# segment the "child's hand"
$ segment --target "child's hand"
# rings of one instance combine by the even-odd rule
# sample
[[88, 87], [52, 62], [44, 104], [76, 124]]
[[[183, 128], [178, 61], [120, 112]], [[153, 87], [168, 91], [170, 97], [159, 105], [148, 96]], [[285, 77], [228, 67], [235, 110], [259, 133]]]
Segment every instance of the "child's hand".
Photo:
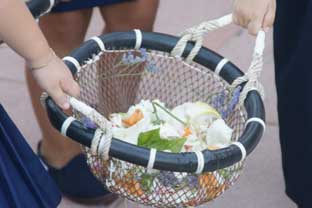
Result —
[[274, 21], [275, 17], [276, 5], [276, 0], [234, 0], [234, 4], [233, 21], [237, 24], [248, 29], [249, 33], [255, 36], [262, 27], [266, 32], [271, 26], [272, 28]]
[[[69, 108], [70, 106], [68, 102], [66, 94], [76, 97], [79, 96], [79, 85], [75, 81], [70, 71], [63, 62], [63, 61], [53, 54], [52, 56], [44, 66], [36, 67], [31, 64], [29, 65], [32, 69], [32, 73], [39, 86], [45, 90], [61, 108], [65, 110]], [[35, 64], [38, 66], [38, 63]]]

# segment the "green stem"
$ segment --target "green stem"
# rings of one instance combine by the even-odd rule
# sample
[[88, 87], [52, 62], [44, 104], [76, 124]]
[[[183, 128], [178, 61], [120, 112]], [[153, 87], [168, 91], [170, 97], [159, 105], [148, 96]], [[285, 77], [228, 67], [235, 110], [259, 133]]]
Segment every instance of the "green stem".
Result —
[[[119, 67], [124, 66], [124, 68], [116, 74], [114, 75], [119, 75], [123, 74], [123, 73], [128, 71], [129, 68], [133, 68], [130, 70], [132, 71], [142, 64], [143, 63], [145, 62], [139, 62], [132, 64], [124, 64], [121, 60], [113, 66], [111, 70], [113, 71], [114, 70]], [[105, 77], [104, 73], [100, 75], [101, 77]], [[108, 76], [111, 77], [115, 77], [113, 76]], [[130, 72], [126, 73], [126, 74], [130, 74], [128, 73]]]
[[117, 74], [105, 77], [104, 76], [102, 80], [106, 80], [117, 77], [121, 77], [132, 76], [138, 76], [144, 74], [144, 72], [139, 72], [141, 73], [127, 74]]
[[152, 102], [152, 105], [154, 110], [153, 114], [154, 112], [158, 123], [159, 123], [160, 125], [161, 121], [158, 115], [157, 110], [157, 109], [154, 102]]
[[164, 111], [169, 115], [179, 122], [185, 126], [187, 125], [186, 122], [183, 121], [174, 115], [169, 111], [165, 108], [159, 104], [155, 102], [152, 102], [152, 104], [157, 106]]
[[[128, 72], [128, 69], [131, 68], [131, 71], [135, 71], [133, 70], [135, 69], [143, 63], [141, 62], [136, 63], [127, 65], [125, 65], [125, 67], [117, 74], [123, 74], [124, 72]], [[112, 68], [115, 69], [115, 68], [116, 67]]]

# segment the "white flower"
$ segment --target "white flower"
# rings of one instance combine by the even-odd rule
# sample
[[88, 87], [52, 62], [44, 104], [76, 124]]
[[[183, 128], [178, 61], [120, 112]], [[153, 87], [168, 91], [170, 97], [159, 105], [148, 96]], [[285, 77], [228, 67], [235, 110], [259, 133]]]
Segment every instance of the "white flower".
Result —
[[186, 141], [183, 147], [183, 152], [185, 152], [189, 151], [187, 147], [192, 147], [191, 149], [192, 153], [194, 151], [201, 151], [207, 148], [207, 146], [204, 141], [196, 136], [197, 135], [192, 134], [188, 136]]
[[113, 137], [127, 142], [133, 144], [137, 145], [138, 141], [138, 138], [140, 133], [152, 130], [158, 128], [158, 126], [153, 126], [150, 124], [151, 122], [149, 117], [143, 116], [145, 117], [134, 125], [128, 128], [118, 127], [113, 128]]
[[[165, 107], [164, 103], [163, 103], [158, 100], [151, 101], [147, 100], [142, 100], [139, 104], [131, 106], [127, 113], [119, 113], [110, 115], [110, 119], [114, 125], [113, 130], [113, 136], [124, 141], [137, 145], [139, 134], [141, 133], [160, 128], [160, 137], [164, 139], [174, 139], [183, 137], [187, 126], [190, 130], [190, 135], [187, 136], [187, 139], [183, 147], [182, 152], [191, 151], [201, 151], [205, 149], [209, 146], [214, 146], [223, 147], [229, 145], [232, 135], [233, 130], [229, 127], [226, 124], [220, 117], [218, 112], [208, 104], [200, 102], [190, 103], [190, 102], [177, 106], [171, 111]], [[122, 120], [132, 115], [138, 108], [143, 113], [143, 118], [133, 125], [127, 128], [123, 124]], [[159, 125], [155, 123], [156, 119], [160, 119], [163, 123]], [[170, 115], [167, 111], [171, 112], [172, 115]], [[156, 107], [157, 117], [155, 112]]]
[[[177, 106], [171, 110], [172, 114], [184, 122], [187, 122], [188, 118], [189, 120], [187, 113], [187, 109], [191, 107], [192, 103], [184, 103], [184, 104]], [[168, 121], [168, 122], [177, 123], [178, 121], [172, 117], [171, 116], [169, 120]]]
[[229, 128], [223, 119], [217, 119], [217, 120], [213, 122], [206, 132], [206, 142], [208, 146], [225, 145], [230, 144], [233, 131], [230, 127]]
[[183, 130], [184, 132], [183, 128], [177, 127], [172, 125], [168, 123], [166, 123], [160, 126], [160, 137], [166, 139], [173, 139], [180, 138], [183, 134]]
[[[201, 102], [196, 102], [194, 103], [185, 103], [176, 107], [172, 110], [172, 113], [181, 120], [194, 126], [202, 125], [206, 125], [206, 127], [214, 120], [212, 119], [220, 118], [220, 116], [218, 112], [208, 104]], [[175, 122], [177, 122], [176, 119]]]
[[219, 113], [213, 108], [209, 105], [205, 103], [199, 102], [195, 102], [197, 103], [193, 103], [187, 110], [187, 115], [188, 115], [190, 119], [190, 123], [195, 127], [201, 130], [205, 129], [216, 119], [217, 119], [221, 117]]

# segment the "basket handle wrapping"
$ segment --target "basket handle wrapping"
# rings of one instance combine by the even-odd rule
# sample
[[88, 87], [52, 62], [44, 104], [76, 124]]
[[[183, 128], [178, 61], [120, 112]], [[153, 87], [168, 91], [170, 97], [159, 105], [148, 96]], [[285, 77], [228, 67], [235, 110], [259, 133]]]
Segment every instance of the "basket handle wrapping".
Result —
[[69, 97], [68, 99], [70, 104], [72, 108], [76, 110], [88, 118], [93, 122], [99, 126], [94, 135], [91, 146], [91, 150], [94, 154], [98, 154], [102, 156], [103, 156], [104, 160], [108, 160], [109, 158], [109, 150], [110, 148], [113, 135], [112, 132], [112, 125], [110, 121], [108, 120], [97, 111], [83, 102], [73, 97]]
[[[226, 26], [233, 22], [233, 17], [231, 13], [220, 18], [204, 22], [196, 26], [190, 28], [181, 33], [181, 38], [178, 42], [175, 47], [171, 52], [171, 55], [181, 57], [186, 47], [188, 41], [195, 41], [195, 45], [187, 57], [185, 61], [190, 63], [198, 53], [202, 47], [204, 35], [209, 32], [213, 31]], [[241, 93], [240, 98], [240, 105], [242, 105], [247, 96], [248, 92], [252, 90], [257, 90], [260, 94], [263, 99], [264, 97], [264, 90], [262, 84], [257, 80], [260, 76], [263, 66], [263, 53], [265, 45], [265, 33], [262, 29], [261, 31], [259, 31], [257, 36], [254, 50], [251, 63], [247, 71], [244, 76], [238, 78], [233, 82], [231, 87], [236, 87], [241, 84], [247, 82]]]

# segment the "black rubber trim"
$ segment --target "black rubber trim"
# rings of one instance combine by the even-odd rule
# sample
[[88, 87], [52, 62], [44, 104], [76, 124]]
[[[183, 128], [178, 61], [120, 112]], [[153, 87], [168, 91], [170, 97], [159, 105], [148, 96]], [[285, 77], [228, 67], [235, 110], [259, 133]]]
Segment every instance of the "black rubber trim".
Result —
[[[197, 168], [197, 158], [195, 153], [181, 153], [177, 154], [162, 152], [157, 152], [154, 168], [156, 169], [179, 172], [195, 172]], [[149, 159], [150, 150], [145, 148], [130, 144], [113, 138], [109, 154], [113, 157], [132, 163], [146, 167]], [[230, 145], [229, 147], [213, 151], [207, 150], [203, 151], [205, 162], [204, 171], [212, 171], [230, 166], [240, 161], [242, 155], [240, 149], [234, 145]], [[157, 33], [143, 33], [142, 48], [167, 52], [171, 51], [179, 39], [173, 36]], [[121, 49], [130, 49], [134, 48], [135, 42], [135, 32], [121, 32], [100, 36], [107, 50], [112, 49], [116, 50]], [[264, 130], [261, 124], [254, 122], [248, 124], [239, 141], [245, 146], [247, 154], [250, 154], [259, 142]], [[78, 121], [73, 121], [67, 132], [68, 137], [86, 146], [90, 147], [94, 134], [95, 130], [87, 129]], [[249, 118], [257, 117], [265, 120], [265, 112], [262, 100], [258, 92], [253, 91], [248, 94], [244, 104]], [[97, 44], [93, 40], [89, 40], [80, 47], [72, 52], [70, 56], [75, 57], [82, 66], [93, 54], [97, 54], [100, 50]], [[194, 59], [194, 61], [210, 69], [214, 70], [217, 65], [223, 58], [223, 57], [206, 48], [202, 48]], [[67, 116], [55, 103], [50, 97], [46, 101], [48, 114], [52, 124], [56, 129], [60, 131], [61, 127]], [[238, 77], [244, 74], [233, 64], [229, 62], [224, 67], [219, 75], [229, 83], [231, 83]], [[186, 57], [189, 53], [194, 45], [193, 43], [188, 43], [182, 57]]]
[[[71, 57], [77, 60], [80, 66], [83, 66], [87, 60], [92, 59], [94, 54], [98, 54], [101, 51], [97, 43], [93, 40], [89, 40], [84, 43], [77, 49], [73, 50], [69, 57]], [[65, 64], [67, 65], [71, 72], [74, 76], [77, 74], [78, 70], [75, 65], [71, 62], [67, 60], [64, 60]], [[85, 52], [86, 51], [88, 52]]]
[[67, 60], [64, 60], [64, 62], [70, 70], [73, 75], [76, 75], [78, 71], [78, 70], [75, 65], [71, 62]]
[[[45, 14], [49, 8], [50, 6], [50, 1], [48, 0], [31, 0], [27, 2], [26, 1], [26, 5], [32, 14], [35, 19], [36, 19]], [[4, 42], [0, 40], [0, 45]]]
[[27, 2], [26, 3], [26, 4], [28, 8], [34, 17], [37, 18], [46, 13], [50, 7], [50, 0], [32, 0]]

